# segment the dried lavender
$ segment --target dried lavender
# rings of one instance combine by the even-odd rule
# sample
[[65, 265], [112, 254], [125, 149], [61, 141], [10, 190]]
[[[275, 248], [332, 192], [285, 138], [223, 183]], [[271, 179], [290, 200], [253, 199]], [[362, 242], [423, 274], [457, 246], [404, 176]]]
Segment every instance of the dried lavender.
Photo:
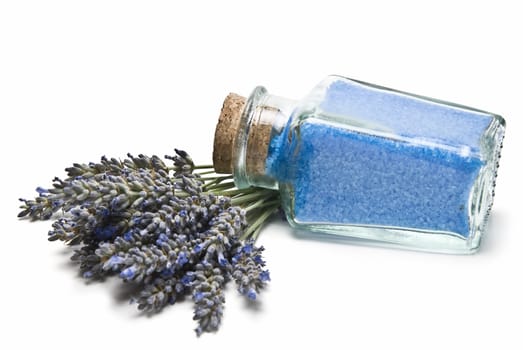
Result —
[[165, 156], [173, 165], [168, 165], [157, 156], [130, 155], [124, 160], [103, 157], [99, 163], [76, 164], [66, 169], [67, 175], [65, 179], [54, 178], [52, 188], [37, 188], [38, 196], [31, 200], [22, 199], [20, 216], [35, 220], [55, 219], [48, 237], [50, 241], [60, 240], [78, 247], [71, 258], [78, 263], [83, 278], [100, 279], [115, 275], [127, 282], [135, 283], [140, 291], [133, 299], [142, 311], [157, 311], [189, 294], [195, 304], [194, 320], [198, 321], [197, 334], [218, 330], [221, 321], [225, 299], [223, 293], [224, 285], [232, 279], [236, 282], [239, 292], [253, 301], [271, 278], [262, 258], [263, 247], [255, 247], [254, 242], [263, 224], [279, 207], [278, 192], [256, 188], [241, 190], [235, 188], [231, 176], [216, 175], [211, 166], [196, 166], [185, 151], [176, 150], [176, 156]]

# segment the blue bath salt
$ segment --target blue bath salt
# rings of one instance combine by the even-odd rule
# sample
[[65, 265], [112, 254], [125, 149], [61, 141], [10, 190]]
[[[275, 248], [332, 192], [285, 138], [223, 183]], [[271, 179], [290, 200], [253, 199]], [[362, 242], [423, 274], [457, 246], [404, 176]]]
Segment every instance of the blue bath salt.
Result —
[[276, 178], [281, 185], [293, 189], [292, 209], [296, 223], [347, 224], [448, 232], [466, 237], [470, 234], [469, 219], [469, 195], [484, 162], [480, 155], [480, 139], [492, 120], [492, 116], [482, 112], [444, 104], [414, 96], [376, 88], [372, 85], [351, 81], [336, 81], [327, 87], [318, 108], [300, 120], [299, 125], [293, 124], [291, 119], [282, 133], [271, 138], [266, 165], [267, 173]]
[[336, 81], [329, 86], [320, 105], [320, 114], [335, 116], [343, 116], [344, 122], [353, 121], [355, 128], [360, 125], [387, 133], [421, 140], [438, 142], [447, 146], [462, 147], [478, 155], [481, 137], [492, 120], [492, 115], [481, 111], [450, 104], [439, 101], [373, 86], [369, 84], [348, 80], [344, 81]]

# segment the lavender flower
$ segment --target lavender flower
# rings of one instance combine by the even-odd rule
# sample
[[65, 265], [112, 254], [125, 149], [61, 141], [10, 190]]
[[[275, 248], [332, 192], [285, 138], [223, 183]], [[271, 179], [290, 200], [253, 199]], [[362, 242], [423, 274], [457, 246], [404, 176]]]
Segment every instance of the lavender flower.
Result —
[[236, 248], [236, 253], [232, 258], [233, 266], [232, 276], [238, 287], [238, 291], [250, 299], [255, 300], [257, 295], [260, 291], [270, 279], [269, 271], [264, 269], [265, 263], [262, 258], [263, 247], [254, 247], [254, 243], [251, 239], [247, 243]]
[[223, 287], [226, 281], [223, 272], [220, 268], [214, 267], [210, 263], [196, 264], [196, 273], [197, 282], [192, 292], [192, 298], [196, 305], [193, 319], [199, 321], [199, 325], [196, 329], [196, 333], [200, 335], [205, 331], [216, 331], [219, 327], [223, 313], [223, 305], [225, 301], [223, 294]]
[[67, 175], [65, 179], [54, 178], [52, 188], [37, 187], [38, 196], [30, 200], [20, 199], [23, 203], [19, 215], [34, 220], [56, 217], [48, 236], [49, 241], [59, 240], [78, 247], [71, 258], [79, 264], [81, 275], [88, 279], [101, 279], [114, 275], [139, 287], [139, 291], [134, 300], [141, 311], [156, 312], [190, 294], [195, 305], [194, 319], [198, 321], [197, 334], [217, 330], [220, 326], [225, 301], [223, 291], [225, 284], [232, 279], [237, 283], [239, 293], [254, 301], [271, 277], [261, 256], [264, 247], [255, 247], [254, 241], [263, 223], [279, 206], [277, 192], [259, 189], [237, 190], [230, 176], [213, 176], [212, 166], [196, 166], [185, 151], [176, 150], [176, 156], [165, 156], [174, 164], [168, 165], [157, 156], [130, 156], [123, 160], [103, 157], [99, 163], [76, 164], [66, 169]]

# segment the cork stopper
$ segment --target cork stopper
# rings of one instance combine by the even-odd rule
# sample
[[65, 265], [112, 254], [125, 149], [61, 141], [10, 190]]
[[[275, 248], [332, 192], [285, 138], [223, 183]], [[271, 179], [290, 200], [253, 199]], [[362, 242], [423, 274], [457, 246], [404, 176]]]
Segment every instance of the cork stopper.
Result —
[[283, 100], [267, 94], [265, 88], [257, 87], [248, 99], [233, 93], [229, 94], [224, 101], [215, 133], [213, 156], [213, 161], [216, 172], [234, 174], [235, 185], [239, 188], [245, 188], [251, 186], [257, 186], [269, 188], [277, 188], [277, 182], [266, 173], [266, 163], [273, 127], [277, 118], [283, 115], [279, 105]]
[[246, 98], [242, 96], [232, 93], [231, 93], [225, 98], [215, 131], [213, 155], [213, 162], [216, 172], [221, 173], [233, 173], [234, 165], [234, 154], [236, 147], [236, 141], [238, 132], [240, 125], [241, 116], [246, 102]]
[[262, 108], [258, 109], [254, 114], [247, 141], [247, 149], [245, 162], [247, 174], [258, 177], [263, 176], [266, 172], [266, 159], [267, 159], [271, 133], [275, 117], [278, 110], [267, 106], [262, 106]]

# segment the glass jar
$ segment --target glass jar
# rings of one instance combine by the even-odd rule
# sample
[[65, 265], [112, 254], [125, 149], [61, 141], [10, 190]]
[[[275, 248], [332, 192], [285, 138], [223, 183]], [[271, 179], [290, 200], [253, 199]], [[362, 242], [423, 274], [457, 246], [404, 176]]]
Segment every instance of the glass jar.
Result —
[[338, 76], [329, 76], [317, 85], [308, 96], [298, 101], [270, 95], [264, 87], [257, 87], [247, 99], [232, 93], [226, 98], [216, 131], [213, 159], [217, 172], [233, 173], [235, 184], [240, 188], [255, 186], [277, 189], [281, 192], [282, 206], [291, 225], [301, 231], [321, 232], [349, 237], [365, 243], [394, 245], [406, 248], [439, 252], [473, 253], [479, 246], [493, 200], [496, 175], [505, 126], [505, 120], [498, 115], [459, 105], [394, 90]]

